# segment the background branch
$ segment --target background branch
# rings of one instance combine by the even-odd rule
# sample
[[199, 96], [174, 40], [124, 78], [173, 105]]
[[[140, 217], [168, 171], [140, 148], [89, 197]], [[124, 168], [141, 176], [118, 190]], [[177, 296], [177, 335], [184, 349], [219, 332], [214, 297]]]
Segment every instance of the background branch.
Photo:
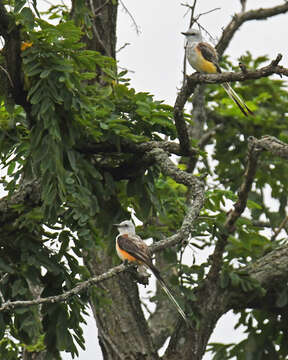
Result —
[[239, 13], [234, 15], [231, 21], [224, 29], [221, 37], [216, 47], [217, 52], [221, 56], [224, 52], [228, 46], [232, 39], [235, 33], [240, 27], [244, 23], [247, 21], [256, 20], [261, 20], [281, 14], [285, 14], [288, 10], [288, 4], [286, 1], [284, 4], [269, 8], [261, 8], [244, 12]]
[[236, 222], [244, 211], [246, 207], [248, 196], [252, 186], [256, 172], [257, 166], [257, 161], [259, 154], [259, 150], [251, 139], [248, 144], [248, 158], [246, 170], [244, 175], [244, 179], [238, 193], [238, 198], [237, 202], [233, 205], [234, 209], [228, 212], [226, 220], [224, 224], [224, 230], [221, 234], [217, 241], [215, 249], [212, 256], [212, 264], [208, 274], [208, 278], [214, 282], [217, 277], [222, 265], [222, 258], [229, 235], [235, 231], [235, 226]]

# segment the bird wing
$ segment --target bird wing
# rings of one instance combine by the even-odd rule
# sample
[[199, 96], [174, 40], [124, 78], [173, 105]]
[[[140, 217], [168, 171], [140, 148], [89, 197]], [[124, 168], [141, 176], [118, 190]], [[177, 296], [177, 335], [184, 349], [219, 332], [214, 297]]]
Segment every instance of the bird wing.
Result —
[[201, 53], [204, 59], [208, 61], [213, 63], [216, 67], [218, 72], [221, 73], [221, 70], [218, 63], [218, 55], [214, 47], [209, 44], [210, 43], [203, 42], [199, 42], [197, 46], [198, 49]]
[[150, 267], [151, 263], [151, 259], [148, 250], [148, 246], [144, 243], [142, 239], [137, 236], [133, 237], [123, 235], [125, 236], [118, 236], [117, 240], [119, 248], [132, 256], [136, 259], [146, 264]]

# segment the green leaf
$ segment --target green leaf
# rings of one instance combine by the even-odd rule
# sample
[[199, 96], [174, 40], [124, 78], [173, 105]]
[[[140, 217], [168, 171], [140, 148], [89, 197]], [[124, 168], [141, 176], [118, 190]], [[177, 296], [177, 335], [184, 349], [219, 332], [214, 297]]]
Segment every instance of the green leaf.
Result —
[[22, 8], [25, 5], [26, 1], [27, 0], [15, 0], [14, 13], [18, 13]]
[[24, 7], [21, 11], [21, 16], [24, 21], [24, 23], [29, 29], [33, 29], [34, 25], [34, 15], [32, 11], [29, 7]]
[[248, 199], [247, 202], [247, 207], [250, 209], [256, 209], [261, 210], [262, 208], [263, 207], [259, 204], [253, 201]]

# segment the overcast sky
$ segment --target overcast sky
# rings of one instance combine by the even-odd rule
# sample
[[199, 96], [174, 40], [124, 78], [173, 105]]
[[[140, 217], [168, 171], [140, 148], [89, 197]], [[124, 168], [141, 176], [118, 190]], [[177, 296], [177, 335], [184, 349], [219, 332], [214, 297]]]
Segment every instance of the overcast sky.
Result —
[[[137, 35], [133, 22], [123, 9], [119, 8], [118, 33], [118, 49], [126, 43], [131, 43], [118, 53], [119, 65], [130, 70], [131, 85], [138, 91], [146, 91], [154, 94], [157, 100], [163, 100], [173, 106], [177, 92], [181, 85], [182, 76], [184, 39], [180, 32], [188, 29], [190, 16], [183, 17], [187, 9], [181, 5], [185, 0], [123, 0], [124, 4], [132, 15], [141, 33]], [[267, 54], [272, 60], [279, 52], [284, 55], [283, 66], [287, 63], [287, 15], [281, 15], [265, 21], [249, 22], [242, 26], [241, 30], [237, 32], [226, 52], [236, 64], [239, 56], [248, 50], [255, 56]], [[200, 18], [201, 24], [216, 38], [221, 35], [221, 30], [230, 20], [233, 13], [240, 11], [240, 0], [198, 0], [199, 5], [195, 12], [200, 13], [208, 11], [219, 6], [221, 9]], [[86, 351], [80, 351], [79, 360], [101, 360], [102, 358], [98, 343], [95, 323], [92, 317], [85, 328]], [[233, 331], [235, 320], [232, 315], [228, 314], [221, 319], [212, 337], [212, 341], [230, 342], [237, 341], [241, 336], [241, 331]], [[248, 9], [273, 6], [285, 2], [280, 0], [247, 0]], [[70, 355], [63, 354], [63, 359], [71, 359]], [[188, 73], [192, 72], [188, 65]], [[187, 0], [191, 5], [193, 0]], [[209, 354], [205, 359], [210, 359]]]

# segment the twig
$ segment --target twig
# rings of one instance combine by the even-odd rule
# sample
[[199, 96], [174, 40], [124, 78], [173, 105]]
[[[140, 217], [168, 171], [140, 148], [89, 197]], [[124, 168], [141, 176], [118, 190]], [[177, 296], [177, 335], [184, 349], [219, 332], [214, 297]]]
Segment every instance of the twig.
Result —
[[94, 10], [93, 14], [95, 18], [101, 11], [111, 0], [106, 0], [106, 2], [104, 3], [95, 10]]
[[217, 8], [214, 8], [210, 10], [199, 14], [196, 19], [199, 20], [200, 17], [204, 15], [208, 14], [221, 9], [220, 7], [215, 7]]
[[130, 45], [130, 43], [126, 42], [128, 43], [124, 43], [117, 51], [116, 49], [116, 53], [118, 53], [124, 49], [126, 47]]
[[198, 143], [199, 148], [202, 149], [203, 149], [205, 145], [207, 145], [211, 138], [214, 137], [217, 132], [218, 131], [224, 128], [224, 124], [218, 124], [210, 130], [203, 134], [203, 135], [200, 139]]
[[[214, 43], [215, 42], [214, 39], [210, 33], [200, 24], [198, 20], [199, 20], [201, 16], [205, 15], [220, 9], [221, 8], [215, 8], [203, 13], [201, 13], [195, 17], [194, 15], [196, 7], [197, 0], [194, 0], [194, 2], [192, 6], [188, 4], [180, 4], [183, 6], [188, 7], [189, 10], [185, 13], [184, 16], [185, 17], [190, 9], [191, 11], [190, 20], [189, 24], [189, 28], [191, 28], [195, 22], [198, 25], [199, 29], [203, 30], [210, 38], [211, 40], [212, 38]], [[184, 54], [183, 69], [183, 84], [185, 83], [186, 75], [186, 45], [185, 48]]]
[[121, 4], [124, 10], [130, 18], [131, 19], [135, 29], [137, 35], [140, 35], [141, 32], [139, 27], [136, 22], [133, 16], [126, 6], [125, 5], [122, 0], [120, 0], [120, 4]]
[[273, 236], [271, 237], [271, 241], [275, 241], [277, 236], [278, 236], [282, 229], [284, 228], [288, 221], [288, 214], [282, 221], [279, 227], [275, 232]]
[[8, 72], [4, 67], [0, 65], [1, 70], [5, 73], [9, 81], [12, 88], [14, 87], [12, 80], [9, 73]]
[[[109, 50], [108, 50], [106, 46], [102, 40], [96, 26], [94, 21], [92, 21], [92, 29], [95, 37], [99, 43], [102, 48], [103, 52], [104, 50], [105, 55], [109, 56], [111, 55]], [[95, 14], [96, 11], [95, 10], [93, 0], [89, 0], [91, 10], [92, 14]], [[103, 7], [102, 5], [101, 10]]]

